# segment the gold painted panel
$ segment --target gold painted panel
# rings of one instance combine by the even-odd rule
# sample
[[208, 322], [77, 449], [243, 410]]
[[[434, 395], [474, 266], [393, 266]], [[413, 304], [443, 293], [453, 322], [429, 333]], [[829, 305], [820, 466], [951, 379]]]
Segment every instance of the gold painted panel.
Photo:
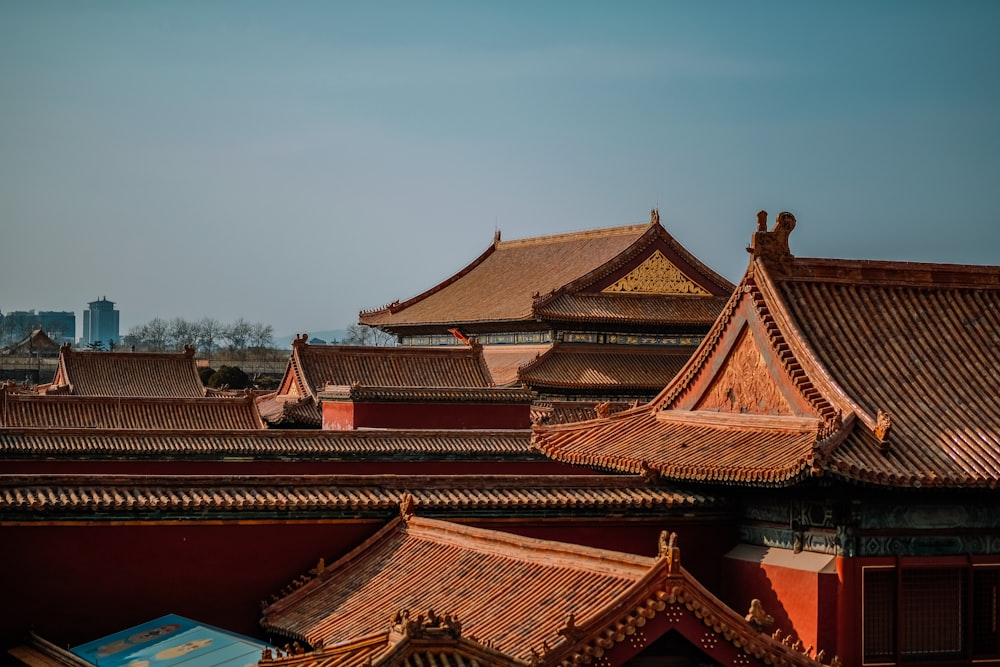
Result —
[[658, 250], [657, 250], [642, 263], [613, 284], [601, 291], [605, 293], [632, 293], [666, 295], [690, 295], [711, 296], [709, 292], [691, 280]]

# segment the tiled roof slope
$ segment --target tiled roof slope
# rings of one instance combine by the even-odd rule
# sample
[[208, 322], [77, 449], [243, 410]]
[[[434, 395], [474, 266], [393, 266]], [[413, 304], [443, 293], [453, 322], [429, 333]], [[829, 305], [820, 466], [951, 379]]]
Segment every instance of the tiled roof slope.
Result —
[[518, 369], [534, 360], [551, 348], [551, 344], [543, 344], [539, 345], [483, 345], [483, 355], [495, 383], [499, 386], [517, 384]]
[[548, 302], [538, 304], [535, 309], [536, 316], [543, 319], [570, 322], [592, 322], [636, 324], [675, 327], [681, 326], [706, 328], [713, 324], [729, 296], [685, 297], [666, 298], [662, 295], [589, 293], [562, 293]]
[[[525, 663], [475, 641], [461, 636], [461, 629], [449, 615], [447, 619], [439, 617], [420, 623], [411, 620], [406, 631], [401, 623], [395, 623], [393, 630], [377, 633], [373, 636], [358, 638], [340, 646], [302, 653], [291, 651], [269, 656], [259, 662], [259, 667], [525, 667]], [[450, 628], [446, 623], [451, 623], [455, 629]], [[387, 624], [395, 619], [387, 619]]]
[[767, 232], [762, 212], [751, 250], [754, 256], [743, 281], [690, 362], [650, 405], [587, 424], [537, 428], [536, 441], [542, 450], [557, 459], [623, 470], [646, 466], [672, 479], [755, 485], [789, 484], [807, 475], [826, 475], [891, 487], [997, 487], [1000, 483], [1000, 403], [995, 399], [1000, 366], [1000, 267], [794, 258], [788, 249], [788, 236], [796, 221], [791, 214], [781, 213], [774, 228]]
[[139, 520], [152, 517], [243, 519], [275, 516], [275, 512], [292, 513], [297, 517], [387, 517], [397, 510], [400, 497], [409, 494], [422, 512], [466, 516], [520, 515], [599, 516], [627, 511], [632, 515], [721, 507], [723, 503], [713, 497], [652, 486], [639, 477], [611, 476], [439, 476], [429, 477], [392, 475], [234, 476], [192, 476], [58, 475], [0, 475], [0, 520], [33, 520], [49, 517], [82, 520]]
[[483, 357], [481, 346], [434, 348], [400, 347], [378, 347], [309, 345], [304, 335], [294, 340], [292, 353], [279, 394], [315, 395], [327, 385], [348, 386], [356, 384], [371, 387], [459, 387], [468, 388], [493, 386], [493, 381]]
[[624, 251], [650, 229], [650, 225], [643, 224], [501, 242], [498, 233], [492, 246], [470, 264], [456, 274], [429, 290], [402, 303], [396, 302], [382, 309], [360, 313], [360, 322], [389, 330], [396, 326], [435, 324], [452, 326], [463, 323], [508, 321], [532, 319], [533, 296], [557, 289], [611, 260]]
[[[568, 665], [591, 663], [621, 665], [665, 633], [676, 630], [720, 664], [817, 665], [809, 656], [753, 629], [743, 617], [724, 605], [682, 569], [674, 538], [661, 537], [659, 556], [652, 558], [523, 537], [408, 515], [404, 498], [404, 514], [360, 546], [327, 567], [321, 562], [297, 589], [263, 609], [263, 628], [329, 651], [351, 646], [359, 638], [370, 642], [383, 632], [387, 637], [413, 624], [426, 624], [431, 610], [449, 610], [441, 626], [458, 619], [462, 636], [472, 638], [523, 664]], [[372, 658], [383, 652], [376, 646]]]
[[156, 430], [246, 430], [264, 428], [252, 397], [230, 398], [150, 398], [118, 397], [114, 398], [87, 396], [10, 394], [1, 390], [3, 404], [0, 408], [0, 428], [78, 428]]
[[147, 353], [78, 351], [65, 344], [61, 350], [59, 366], [52, 384], [54, 388], [68, 387], [72, 394], [81, 396], [142, 397], [204, 397], [205, 390], [197, 371], [193, 347], [181, 353]]
[[543, 459], [532, 447], [529, 431], [423, 430], [366, 430], [344, 431], [303, 430], [199, 431], [150, 432], [146, 430], [124, 431], [91, 428], [50, 430], [40, 429], [6, 428], [0, 432], [0, 460], [32, 458], [76, 458], [143, 459], [174, 458], [222, 459], [236, 457], [258, 460], [344, 460], [473, 459]]
[[547, 353], [518, 370], [519, 382], [538, 390], [549, 388], [588, 390], [612, 389], [619, 390], [631, 389], [652, 392], [659, 392], [684, 365], [694, 349], [690, 347], [679, 347], [571, 344], [557, 343]]

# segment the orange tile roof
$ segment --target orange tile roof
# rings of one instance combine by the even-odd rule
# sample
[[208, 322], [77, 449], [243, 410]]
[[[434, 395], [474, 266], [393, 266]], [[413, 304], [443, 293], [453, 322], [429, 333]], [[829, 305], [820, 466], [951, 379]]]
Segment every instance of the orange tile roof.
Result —
[[637, 406], [636, 402], [610, 401], [560, 400], [539, 400], [533, 406], [533, 423], [555, 425], [590, 420], [599, 417], [599, 411], [606, 410], [608, 416]]
[[[327, 652], [346, 651], [364, 641], [373, 648], [368, 656], [374, 666], [385, 653], [379, 637], [386, 636], [386, 647], [402, 632], [423, 627], [458, 628], [453, 634], [471, 638], [522, 664], [575, 665], [586, 663], [623, 664], [668, 631], [679, 633], [719, 664], [774, 664], [812, 666], [820, 664], [801, 650], [758, 631], [740, 614], [727, 607], [682, 568], [675, 536], [661, 535], [658, 557], [652, 558], [523, 537], [414, 516], [407, 511], [404, 498], [404, 515], [331, 565], [320, 564], [294, 584], [298, 588], [264, 608], [261, 623], [265, 629], [320, 648], [314, 654], [320, 661]], [[652, 619], [666, 620], [654, 634]], [[295, 664], [312, 664], [293, 657]]]
[[275, 511], [293, 511], [301, 518], [312, 516], [356, 518], [360, 517], [385, 518], [397, 510], [400, 497], [409, 494], [421, 511], [465, 516], [492, 515], [501, 510], [507, 516], [543, 514], [547, 516], [603, 516], [613, 512], [658, 514], [724, 505], [710, 496], [652, 486], [639, 477], [542, 475], [530, 476], [437, 475], [433, 477], [389, 475], [222, 476], [34, 475], [0, 475], [0, 520], [31, 520], [54, 516], [91, 520], [97, 515], [106, 520], [156, 518], [169, 511], [172, 516], [202, 519], [206, 517], [236, 519], [272, 516]]
[[228, 398], [176, 398], [96, 397], [92, 396], [9, 394], [0, 388], [0, 428], [80, 428], [158, 430], [245, 430], [263, 428], [263, 424], [252, 397]]
[[509, 385], [517, 382], [518, 369], [534, 360], [551, 348], [551, 344], [543, 344], [539, 345], [483, 345], [483, 355], [495, 384], [499, 386]]
[[752, 244], [753, 260], [739, 288], [691, 360], [650, 405], [594, 423], [536, 428], [536, 443], [554, 458], [628, 471], [644, 464], [670, 478], [757, 485], [790, 483], [806, 475], [828, 475], [885, 486], [1000, 487], [1000, 404], [994, 398], [1000, 359], [1000, 267], [794, 258], [786, 245], [795, 218], [783, 212], [770, 232], [761, 218]]
[[529, 431], [452, 430], [448, 431], [391, 429], [339, 431], [302, 430], [198, 431], [150, 432], [146, 430], [129, 431], [87, 428], [81, 429], [40, 429], [6, 428], [0, 431], [0, 459], [47, 458], [76, 458], [80, 457], [122, 459], [194, 458], [207, 460], [237, 457], [256, 460], [287, 459], [293, 457], [297, 460], [396, 460], [448, 458], [537, 460], [544, 458], [532, 448]]
[[536, 305], [535, 313], [538, 318], [568, 322], [597, 322], [636, 325], [656, 325], [664, 327], [708, 327], [713, 324], [727, 301], [729, 296], [691, 297], [666, 297], [659, 295], [604, 293], [570, 293], [559, 295], [550, 301]]
[[66, 345], [61, 349], [59, 365], [53, 383], [54, 387], [68, 387], [72, 394], [81, 396], [186, 397], [191, 398], [205, 396], [205, 390], [197, 371], [193, 349], [180, 353], [145, 353], [77, 351]]
[[574, 280], [611, 260], [624, 251], [650, 229], [650, 225], [643, 224], [501, 242], [498, 234], [493, 244], [481, 255], [458, 273], [425, 292], [402, 303], [396, 302], [385, 308], [361, 313], [360, 322], [389, 330], [395, 327], [428, 324], [449, 325], [473, 322], [494, 322], [532, 320], [532, 303], [535, 295], [548, 293]]
[[326, 385], [347, 386], [355, 384], [372, 387], [489, 387], [494, 383], [483, 358], [481, 346], [470, 346], [439, 348], [342, 346], [310, 345], [301, 337], [293, 343], [292, 354], [279, 393], [316, 396]]
[[518, 377], [521, 383], [534, 389], [552, 388], [590, 390], [594, 389], [635, 390], [651, 392], [659, 392], [686, 363], [695, 348], [689, 347], [643, 346], [606, 344], [598, 345], [557, 343], [547, 353], [518, 370]]

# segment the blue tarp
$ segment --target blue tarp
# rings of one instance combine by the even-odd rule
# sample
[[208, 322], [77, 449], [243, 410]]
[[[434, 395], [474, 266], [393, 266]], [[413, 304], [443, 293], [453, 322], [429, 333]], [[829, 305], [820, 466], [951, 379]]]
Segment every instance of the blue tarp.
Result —
[[70, 649], [74, 654], [99, 667], [235, 667], [256, 666], [267, 643], [232, 633], [175, 615], [168, 615]]

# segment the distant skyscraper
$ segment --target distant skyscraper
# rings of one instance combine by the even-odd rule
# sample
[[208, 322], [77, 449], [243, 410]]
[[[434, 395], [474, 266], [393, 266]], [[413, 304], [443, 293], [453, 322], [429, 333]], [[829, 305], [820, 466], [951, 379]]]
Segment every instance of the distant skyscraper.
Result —
[[105, 296], [100, 299], [88, 304], [89, 308], [83, 314], [83, 327], [82, 344], [87, 345], [94, 342], [102, 342], [106, 347], [112, 339], [116, 345], [120, 343], [119, 328], [119, 311], [114, 308], [114, 302], [108, 301]]

